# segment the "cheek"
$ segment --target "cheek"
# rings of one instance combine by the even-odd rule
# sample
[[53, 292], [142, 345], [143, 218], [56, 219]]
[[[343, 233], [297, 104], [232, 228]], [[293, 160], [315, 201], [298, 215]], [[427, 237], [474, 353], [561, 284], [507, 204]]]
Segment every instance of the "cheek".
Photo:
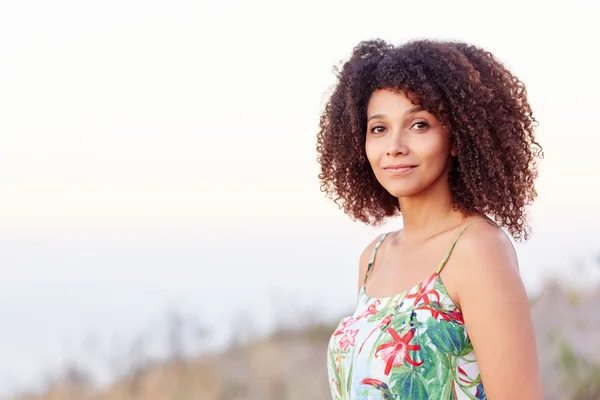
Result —
[[366, 156], [370, 164], [373, 165], [378, 161], [379, 155], [377, 148], [372, 141], [367, 140], [365, 144], [365, 150]]
[[446, 164], [449, 155], [450, 149], [448, 144], [441, 140], [431, 142], [423, 143], [419, 150], [419, 157], [423, 163], [425, 163], [428, 167], [437, 169], [441, 168], [443, 169]]

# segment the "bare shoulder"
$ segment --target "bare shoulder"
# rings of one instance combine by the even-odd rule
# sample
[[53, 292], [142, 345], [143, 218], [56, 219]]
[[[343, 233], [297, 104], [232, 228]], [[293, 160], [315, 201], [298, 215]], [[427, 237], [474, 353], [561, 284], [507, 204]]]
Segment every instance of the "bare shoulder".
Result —
[[372, 255], [374, 249], [377, 243], [381, 239], [382, 233], [373, 238], [362, 252], [360, 256], [359, 262], [358, 283], [358, 292], [361, 288], [362, 287], [367, 270], [368, 264]]
[[468, 286], [484, 278], [493, 280], [500, 275], [519, 276], [518, 260], [513, 246], [508, 236], [502, 229], [485, 222], [481, 221], [470, 225], [461, 236], [453, 252], [452, 256], [460, 266], [461, 270], [462, 280]]
[[[542, 386], [533, 325], [528, 303], [527, 294], [519, 273], [517, 257], [509, 237], [501, 230], [485, 222], [477, 222], [468, 227], [457, 243], [453, 255], [460, 277], [457, 282], [457, 293], [466, 326], [479, 364], [481, 376], [488, 398], [507, 399], [512, 398], [543, 399]], [[512, 381], [512, 385], [505, 384]]]

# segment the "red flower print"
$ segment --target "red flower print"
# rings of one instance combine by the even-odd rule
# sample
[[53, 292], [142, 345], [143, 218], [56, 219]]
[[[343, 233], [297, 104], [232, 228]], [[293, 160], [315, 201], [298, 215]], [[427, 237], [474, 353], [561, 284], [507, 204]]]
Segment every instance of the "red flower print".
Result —
[[363, 342], [360, 348], [359, 349], [358, 354], [360, 354], [362, 350], [363, 347], [372, 334], [379, 329], [381, 330], [387, 326], [391, 321], [392, 320], [392, 316], [391, 314], [387, 316], [377, 325], [377, 327], [372, 330]]
[[406, 296], [406, 298], [415, 298], [414, 305], [417, 305], [421, 300], [426, 304], [430, 303], [429, 295], [432, 295], [436, 297], [438, 302], [440, 302], [440, 297], [438, 292], [434, 288], [435, 282], [437, 277], [437, 273], [434, 273], [428, 280], [419, 284], [417, 293], [411, 294]]
[[356, 320], [351, 317], [350, 317], [343, 322], [334, 333], [334, 336], [336, 336], [344, 334], [345, 329], [347, 328], [355, 322]]
[[408, 353], [409, 350], [420, 350], [420, 345], [411, 345], [410, 342], [414, 337], [415, 331], [412, 329], [402, 337], [392, 328], [387, 328], [388, 333], [392, 336], [393, 340], [378, 347], [375, 353], [375, 358], [381, 353], [382, 360], [386, 362], [386, 367], [384, 373], [385, 375], [389, 375], [391, 368], [403, 365], [405, 360], [414, 366], [419, 366], [423, 364], [422, 360], [419, 364], [413, 360]]
[[344, 335], [340, 339], [339, 343], [342, 350], [345, 351], [347, 350], [349, 346], [354, 346], [355, 341], [355, 337], [358, 332], [358, 330], [347, 330]]
[[392, 315], [388, 315], [382, 320], [378, 326], [380, 328], [382, 328], [386, 326], [390, 323], [392, 319]]
[[371, 315], [374, 315], [379, 311], [375, 308], [380, 305], [380, 300], [376, 300], [376, 301], [369, 305], [369, 307], [362, 313], [356, 318], [358, 320], [362, 318], [365, 318]]
[[374, 388], [379, 391], [379, 396], [376, 396], [384, 400], [390, 400], [397, 397], [390, 392], [388, 384], [380, 380], [373, 378], [364, 378], [359, 382], [364, 385], [368, 385]]
[[[466, 372], [459, 366], [457, 366], [457, 367], [459, 374], [459, 380], [467, 384], [472, 384], [472, 380], [471, 380]], [[464, 378], [463, 377], [463, 376], [467, 378], [466, 379]]]
[[376, 387], [377, 389], [381, 389], [382, 388], [387, 389], [388, 385], [380, 380], [372, 378], [365, 378], [361, 380], [361, 384], [370, 385]]
[[443, 314], [453, 320], [459, 323], [464, 325], [464, 321], [463, 316], [461, 312], [455, 309], [456, 310], [448, 311], [444, 311]]
[[434, 301], [428, 304], [425, 304], [415, 308], [415, 310], [427, 310], [431, 312], [432, 317], [436, 319], [440, 316], [446, 321], [454, 320], [460, 324], [464, 324], [464, 320], [461, 312], [457, 310], [448, 311], [439, 303]]

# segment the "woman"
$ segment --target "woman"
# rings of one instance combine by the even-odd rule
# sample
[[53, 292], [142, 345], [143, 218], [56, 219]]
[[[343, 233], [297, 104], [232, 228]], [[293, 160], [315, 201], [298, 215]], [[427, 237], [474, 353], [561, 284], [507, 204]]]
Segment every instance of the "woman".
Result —
[[542, 399], [541, 378], [528, 299], [519, 272], [516, 254], [504, 227], [516, 241], [529, 239], [525, 208], [536, 198], [537, 159], [544, 156], [534, 137], [535, 118], [527, 101], [525, 86], [488, 51], [463, 43], [416, 39], [396, 48], [380, 40], [361, 42], [338, 73], [338, 82], [321, 117], [318, 144], [321, 187], [352, 218], [377, 227], [388, 217], [402, 216], [403, 229], [376, 237], [361, 254], [358, 275], [358, 303], [354, 314], [341, 320], [329, 341], [327, 365], [333, 399]]

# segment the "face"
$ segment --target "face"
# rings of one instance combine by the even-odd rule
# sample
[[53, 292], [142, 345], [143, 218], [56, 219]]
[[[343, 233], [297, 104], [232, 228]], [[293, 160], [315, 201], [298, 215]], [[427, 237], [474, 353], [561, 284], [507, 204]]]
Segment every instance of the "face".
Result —
[[413, 196], [436, 187], [445, 187], [449, 191], [447, 179], [451, 164], [451, 155], [455, 155], [451, 147], [448, 131], [437, 119], [434, 115], [411, 102], [404, 93], [385, 90], [376, 90], [371, 96], [367, 109], [366, 155], [378, 181], [392, 195], [399, 198]]

